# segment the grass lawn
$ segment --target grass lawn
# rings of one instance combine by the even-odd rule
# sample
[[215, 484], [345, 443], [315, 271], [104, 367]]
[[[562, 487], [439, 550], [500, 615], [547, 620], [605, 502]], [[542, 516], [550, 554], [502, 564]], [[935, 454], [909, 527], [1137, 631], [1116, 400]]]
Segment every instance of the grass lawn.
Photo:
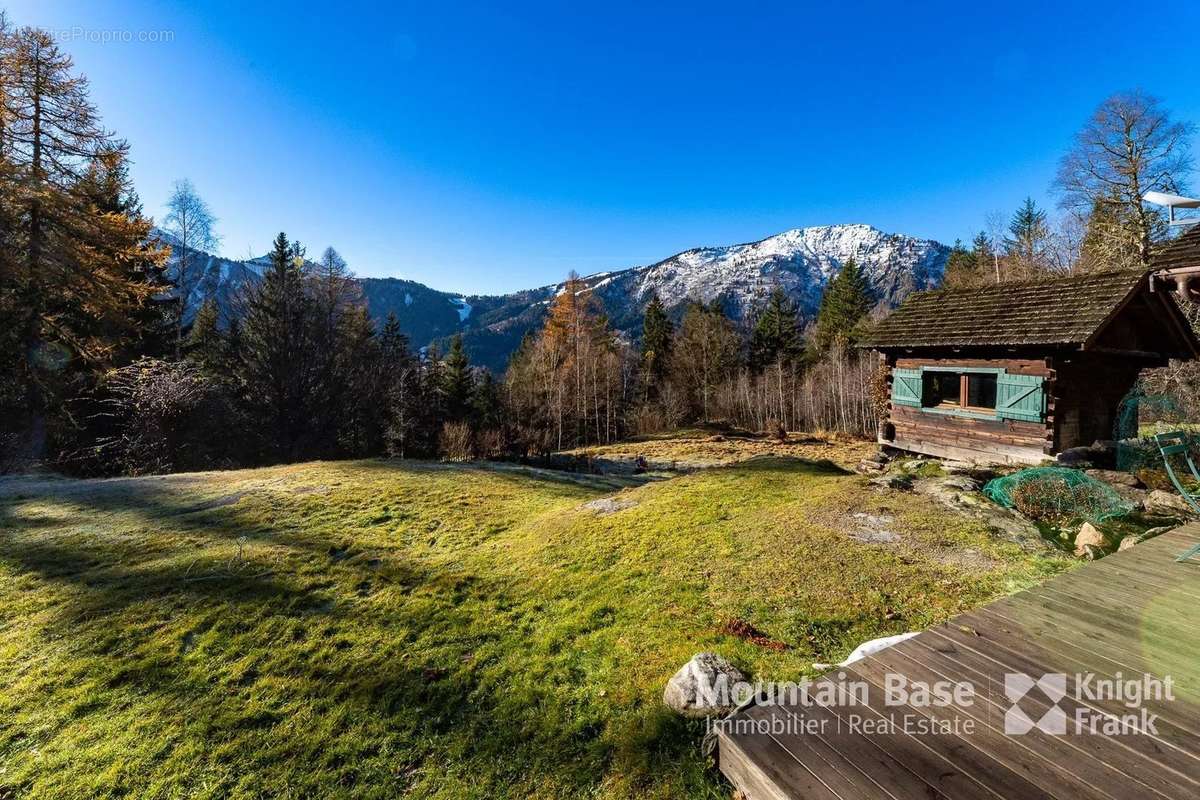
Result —
[[[306, 464], [247, 471], [96, 481], [38, 478], [0, 478], [0, 797], [305, 797], [728, 797], [728, 790], [698, 752], [702, 725], [677, 719], [660, 705], [665, 681], [695, 652], [712, 648], [761, 679], [797, 679], [816, 661], [837, 661], [863, 639], [923, 627], [1071, 566], [1065, 558], [1025, 554], [916, 496], [878, 490], [829, 463], [768, 456], [730, 467], [624, 488], [615, 481], [509, 468], [375, 461]], [[900, 544], [865, 544], [851, 538], [857, 512], [890, 516]], [[721, 624], [737, 617], [790, 646], [777, 652], [719, 633]], [[582, 504], [617, 492], [634, 506], [602, 516]]]

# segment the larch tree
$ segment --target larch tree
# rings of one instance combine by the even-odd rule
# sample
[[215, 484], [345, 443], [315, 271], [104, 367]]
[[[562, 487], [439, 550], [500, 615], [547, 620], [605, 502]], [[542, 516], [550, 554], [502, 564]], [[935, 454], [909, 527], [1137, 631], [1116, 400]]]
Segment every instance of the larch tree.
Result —
[[70, 430], [79, 431], [82, 423], [63, 402], [63, 393], [77, 394], [93, 382], [95, 375], [137, 348], [145, 305], [158, 290], [152, 277], [166, 254], [147, 241], [150, 228], [128, 180], [126, 147], [102, 127], [85, 79], [75, 73], [73, 63], [46, 31], [27, 28], [0, 34], [0, 214], [3, 218], [3, 302], [6, 307], [6, 367], [16, 368], [10, 377], [25, 388], [18, 391], [25, 401], [21, 416], [33, 415], [32, 428], [42, 428], [50, 413]]
[[988, 283], [988, 274], [991, 268], [990, 256], [983, 255], [974, 247], [968, 249], [960, 241], [956, 241], [948, 257], [944, 273], [943, 284], [944, 288], [974, 288]]
[[1073, 148], [1061, 159], [1054, 185], [1060, 195], [1060, 206], [1097, 218], [1097, 224], [1089, 227], [1089, 251], [1118, 267], [1149, 264], [1156, 241], [1166, 234], [1162, 211], [1147, 205], [1142, 198], [1148, 192], [1182, 193], [1185, 180], [1192, 167], [1190, 147], [1195, 125], [1174, 120], [1158, 99], [1140, 90], [1116, 93], [1102, 102], [1076, 136]]
[[693, 301], [685, 311], [675, 343], [675, 353], [672, 363], [673, 371], [681, 385], [687, 389], [699, 418], [705, 422], [711, 421], [715, 403], [715, 394], [720, 384], [729, 378], [739, 363], [740, 339], [731, 321], [716, 304], [707, 305]]

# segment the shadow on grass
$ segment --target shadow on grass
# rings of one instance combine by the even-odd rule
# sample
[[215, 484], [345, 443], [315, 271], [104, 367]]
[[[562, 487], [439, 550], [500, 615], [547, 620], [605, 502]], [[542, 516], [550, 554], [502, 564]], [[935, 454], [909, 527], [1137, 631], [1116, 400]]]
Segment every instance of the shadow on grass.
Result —
[[803, 474], [827, 476], [851, 476], [855, 473], [827, 459], [816, 460], [784, 455], [759, 455], [720, 469], [731, 470], [746, 470], [758, 472], [776, 472], [792, 474]]
[[[478, 772], [484, 793], [500, 794], [506, 786], [549, 786], [587, 797], [614, 774], [648, 787], [687, 764], [691, 781], [704, 782], [694, 728], [654, 705], [598, 700], [580, 681], [606, 686], [621, 675], [588, 678], [567, 654], [542, 656], [530, 641], [571, 611], [569, 603], [544, 610], [523, 584], [450, 566], [425, 569], [392, 557], [378, 559], [349, 532], [308, 532], [285, 524], [254, 500], [256, 490], [200, 493], [188, 482], [132, 480], [65, 486], [55, 481], [0, 499], [0, 560], [20, 575], [35, 576], [51, 589], [38, 599], [29, 585], [10, 589], [10, 597], [29, 597], [40, 618], [34, 640], [60, 642], [42, 667], [64, 681], [94, 680], [104, 689], [62, 719], [43, 744], [71, 749], [70, 718], [123, 719], [140, 698], [163, 698], [189, 710], [190, 720], [163, 716], [140, 720], [202, 752], [243, 752], [238, 765], [269, 786], [271, 776], [303, 776], [313, 796], [328, 793], [327, 775], [340, 788], [385, 782], [428, 763], [432, 775], [449, 764]], [[484, 469], [502, 480], [561, 482], [558, 476]], [[231, 543], [242, 537], [267, 549], [249, 548], [246, 562], [230, 562]], [[821, 470], [792, 458], [742, 468]], [[294, 731], [291, 722], [297, 712], [323, 720], [310, 731]], [[12, 704], [55, 703], [55, 696], [13, 697]], [[20, 504], [26, 500], [54, 505], [25, 516]], [[130, 513], [110, 530], [95, 516]], [[37, 522], [47, 515], [58, 518], [59, 531]], [[51, 629], [45, 627], [47, 599], [53, 603]], [[323, 722], [355, 719], [353, 729]], [[582, 492], [575, 480], [567, 480], [570, 495]], [[365, 462], [355, 466], [388, 467], [388, 462]], [[189, 767], [206, 769], [202, 756]]]

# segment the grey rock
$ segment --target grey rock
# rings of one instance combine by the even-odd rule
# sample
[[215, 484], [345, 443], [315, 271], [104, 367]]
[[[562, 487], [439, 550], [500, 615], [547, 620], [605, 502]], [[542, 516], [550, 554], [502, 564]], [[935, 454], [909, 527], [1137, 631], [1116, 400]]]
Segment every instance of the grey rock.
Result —
[[697, 718], [726, 715], [736, 709], [738, 704], [748, 699], [749, 688], [744, 674], [723, 657], [711, 652], [695, 654], [669, 681], [664, 692], [663, 701], [671, 709], [684, 716]]
[[1115, 470], [1093, 469], [1088, 469], [1084, 472], [1089, 476], [1115, 487], [1121, 486], [1136, 489], [1142, 488], [1143, 484], [1137, 476], [1127, 472], [1123, 472]]
[[1141, 537], [1134, 535], [1129, 535], [1122, 539], [1118, 547], [1118, 552], [1122, 552], [1136, 545], [1141, 541]]
[[863, 512], [853, 514], [854, 519], [858, 521], [860, 525], [859, 529], [849, 535], [857, 541], [870, 544], [891, 544], [898, 543], [902, 537], [886, 528], [895, 520], [890, 515], [874, 515]]
[[1184, 498], [1177, 494], [1156, 489], [1149, 492], [1145, 498], [1144, 507], [1146, 512], [1150, 514], [1157, 514], [1165, 516], [1182, 517], [1191, 516], [1195, 514], [1194, 510]]
[[868, 483], [884, 488], [899, 490], [908, 490], [912, 488], [913, 482], [911, 478], [905, 475], [897, 473], [888, 473], [871, 479]]
[[635, 501], [629, 499], [607, 498], [600, 498], [583, 504], [583, 508], [601, 515], [607, 515], [638, 505]]
[[944, 477], [928, 478], [917, 481], [913, 487], [916, 492], [926, 495], [943, 506], [960, 514], [982, 521], [1003, 539], [1018, 545], [1023, 549], [1032, 552], [1046, 551], [1053, 547], [1030, 521], [1015, 512], [997, 505], [979, 492], [979, 482], [965, 475], [953, 475]]

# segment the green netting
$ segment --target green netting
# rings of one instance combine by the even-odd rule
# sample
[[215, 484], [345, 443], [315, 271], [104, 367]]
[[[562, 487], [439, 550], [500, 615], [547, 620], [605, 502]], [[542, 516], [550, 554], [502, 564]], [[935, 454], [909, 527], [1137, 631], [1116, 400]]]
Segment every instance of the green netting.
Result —
[[1063, 467], [1039, 467], [1026, 469], [989, 481], [984, 488], [984, 494], [1002, 506], [1014, 509], [1032, 520], [1059, 525], [1081, 520], [1097, 523], [1131, 513], [1134, 507], [1106, 484], [1087, 475], [1081, 471]]
[[1121, 401], [1112, 435], [1116, 445], [1116, 469], [1132, 473], [1147, 468], [1153, 469], [1161, 468], [1161, 457], [1153, 439], [1154, 434], [1178, 429], [1185, 423], [1186, 415], [1179, 401], [1171, 395], [1146, 393], [1140, 381]]

